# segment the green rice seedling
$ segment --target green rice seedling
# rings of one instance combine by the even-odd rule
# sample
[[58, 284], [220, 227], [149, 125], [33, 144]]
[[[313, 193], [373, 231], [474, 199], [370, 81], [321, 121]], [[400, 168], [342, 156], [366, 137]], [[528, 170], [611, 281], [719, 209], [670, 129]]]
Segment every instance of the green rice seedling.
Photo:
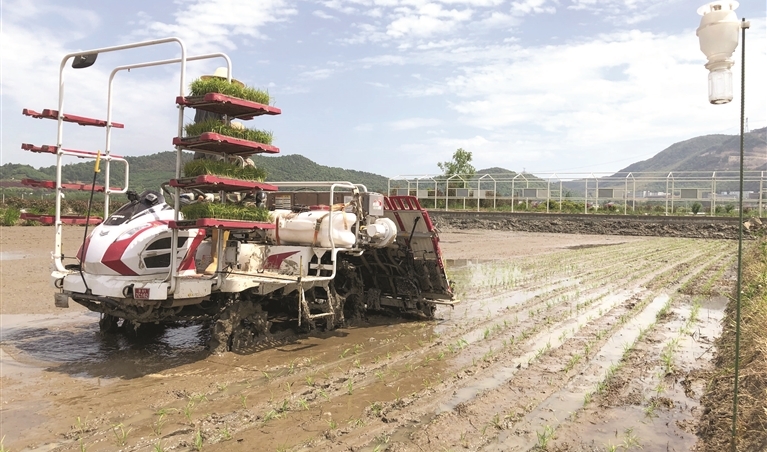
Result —
[[657, 385], [655, 386], [654, 390], [658, 396], [659, 395], [662, 394], [665, 390], [666, 388], [664, 383], [662, 382], [664, 381], [659, 381]]
[[307, 400], [304, 398], [300, 399], [297, 402], [301, 408], [305, 410], [309, 410], [309, 408]]
[[207, 397], [203, 394], [193, 394], [189, 396], [189, 400], [197, 404], [201, 403], [203, 401], [208, 401]]
[[204, 439], [202, 434], [200, 430], [199, 429], [195, 431], [194, 440], [194, 446], [195, 450], [199, 451], [202, 450], [203, 446]]
[[350, 378], [349, 378], [346, 383], [347, 393], [348, 395], [352, 395], [353, 393], [353, 380]]
[[358, 368], [358, 370], [361, 366], [361, 364], [360, 359], [355, 359], [353, 362], [354, 367]]
[[392, 437], [388, 434], [384, 433], [381, 434], [376, 436], [374, 440], [376, 442], [379, 444], [388, 444], [391, 438]]
[[158, 419], [151, 424], [152, 429], [155, 434], [159, 436], [162, 434], [162, 429], [167, 422], [165, 410], [161, 410], [158, 415]]
[[224, 441], [227, 441], [232, 439], [232, 437], [231, 433], [228, 428], [228, 425], [225, 424], [224, 428], [222, 432], [222, 437]]
[[202, 96], [209, 93], [220, 93], [229, 96], [266, 105], [270, 104], [270, 97], [268, 92], [247, 86], [241, 86], [238, 84], [230, 82], [223, 78], [212, 77], [204, 79], [200, 78], [196, 79], [189, 84], [190, 96]]
[[360, 427], [364, 425], [365, 425], [365, 421], [361, 418], [351, 418], [348, 422], [349, 425], [353, 427]]
[[218, 119], [210, 119], [201, 122], [185, 124], [184, 129], [186, 137], [194, 137], [202, 135], [204, 133], [211, 132], [235, 138], [268, 145], [272, 143], [273, 137], [272, 132], [255, 129], [241, 128], [237, 128]]
[[191, 419], [193, 412], [194, 403], [193, 401], [189, 401], [183, 410], [184, 415], [186, 418], [188, 422], [192, 423], [192, 419]]
[[312, 375], [308, 375], [305, 377], [305, 381], [307, 385], [308, 386], [314, 386], [315, 380], [313, 376]]
[[82, 418], [78, 416], [76, 419], [76, 421], [74, 426], [78, 433], [81, 436], [87, 432], [89, 428], [88, 427], [88, 422], [87, 418]]
[[327, 420], [326, 422], [327, 422], [330, 429], [333, 430], [337, 428], [337, 422], [331, 418], [332, 419]]
[[283, 399], [281, 406], [276, 410], [280, 413], [284, 413], [290, 411], [290, 407], [289, 400], [287, 399]]
[[132, 430], [132, 427], [126, 430], [123, 424], [119, 423], [112, 426], [112, 430], [116, 438], [117, 446], [123, 446], [126, 444], [128, 435]]
[[627, 450], [633, 447], [637, 447], [641, 449], [641, 446], [638, 439], [637, 435], [633, 432], [633, 428], [627, 428], [624, 432], [624, 440], [622, 446], [625, 450]]
[[243, 409], [247, 409], [247, 395], [243, 394], [241, 394], [240, 397], [240, 405], [241, 405]]
[[491, 420], [491, 422], [492, 426], [499, 430], [503, 430], [504, 429], [504, 425], [501, 418], [499, 413], [495, 413]]
[[380, 402], [372, 402], [369, 407], [371, 412], [376, 416], [380, 416], [383, 407]]
[[286, 381], [285, 384], [285, 389], [287, 393], [292, 395], [292, 383]]
[[381, 381], [385, 380], [384, 379], [384, 372], [380, 370], [378, 370], [375, 372], [375, 376]]
[[186, 220], [194, 220], [202, 218], [211, 218], [237, 220], [245, 221], [264, 222], [269, 221], [269, 211], [265, 208], [249, 207], [237, 204], [229, 203], [197, 202], [182, 207], [181, 210]]
[[9, 452], [9, 449], [6, 449], [4, 445], [4, 443], [5, 435], [1, 438], [0, 439], [0, 452]]
[[265, 413], [265, 414], [263, 418], [263, 422], [265, 423], [269, 421], [275, 419], [279, 419], [281, 416], [276, 410], [272, 409]]
[[552, 438], [554, 433], [554, 429], [550, 426], [546, 425], [542, 432], [536, 432], [537, 438], [537, 446], [541, 449], [546, 449], [548, 443]]
[[567, 373], [580, 361], [582, 357], [580, 354], [576, 353], [577, 354], [572, 355], [570, 359], [566, 365], [563, 372]]
[[183, 174], [187, 177], [194, 177], [202, 175], [214, 175], [236, 179], [262, 182], [266, 177], [266, 171], [260, 168], [256, 168], [251, 166], [242, 166], [232, 163], [226, 161], [209, 159], [192, 160], [186, 163], [183, 168]]
[[649, 418], [656, 417], [658, 415], [654, 413], [657, 407], [657, 404], [655, 400], [651, 400], [648, 405], [644, 410], [645, 416]]
[[325, 398], [325, 399], [329, 401], [329, 396], [325, 390], [324, 389], [320, 389], [320, 395]]
[[154, 452], [165, 452], [165, 450], [163, 446], [161, 441], [159, 441], [155, 444], [154, 445], [154, 449], [153, 447]]

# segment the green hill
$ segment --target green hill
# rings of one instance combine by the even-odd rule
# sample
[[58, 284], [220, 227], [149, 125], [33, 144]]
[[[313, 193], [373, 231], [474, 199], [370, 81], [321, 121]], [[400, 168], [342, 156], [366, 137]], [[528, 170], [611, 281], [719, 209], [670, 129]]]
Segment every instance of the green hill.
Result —
[[[623, 173], [632, 172], [659, 172], [666, 173], [674, 171], [693, 171], [697, 172], [726, 171], [739, 171], [739, 135], [725, 135], [717, 134], [697, 137], [674, 144], [647, 160], [634, 163], [619, 171]], [[744, 169], [748, 171], [755, 170], [763, 170], [767, 168], [767, 127], [754, 130], [744, 135]]]
[[[253, 160], [257, 166], [267, 171], [267, 181], [324, 181], [337, 180], [363, 184], [371, 191], [385, 192], [387, 185], [387, 178], [376, 174], [320, 165], [300, 155], [268, 156], [254, 155]], [[136, 157], [126, 157], [130, 170], [130, 188], [139, 191], [149, 188], [156, 189], [163, 183], [174, 177], [175, 171], [175, 152], [171, 151]], [[0, 166], [0, 180], [19, 180], [25, 178], [48, 180], [55, 180], [55, 165], [36, 169], [28, 165], [8, 163]], [[63, 165], [62, 172], [65, 182], [91, 183], [93, 175], [93, 161]], [[116, 161], [110, 168], [111, 186], [121, 185], [124, 178], [124, 166]], [[96, 182], [103, 183], [104, 178], [103, 169]], [[193, 157], [191, 153], [185, 153], [185, 162]]]

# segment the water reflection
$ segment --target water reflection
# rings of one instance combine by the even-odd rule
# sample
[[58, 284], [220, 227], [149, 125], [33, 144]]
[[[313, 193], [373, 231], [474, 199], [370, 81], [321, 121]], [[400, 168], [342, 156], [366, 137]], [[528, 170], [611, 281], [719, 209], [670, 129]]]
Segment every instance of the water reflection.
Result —
[[197, 360], [207, 355], [205, 347], [207, 340], [205, 328], [199, 324], [152, 325], [138, 334], [100, 334], [98, 325], [99, 315], [95, 313], [84, 313], [76, 316], [16, 315], [3, 315], [3, 327], [0, 333], [0, 342], [4, 350], [17, 361], [36, 363], [51, 370], [80, 376], [107, 378], [113, 377], [133, 378]]

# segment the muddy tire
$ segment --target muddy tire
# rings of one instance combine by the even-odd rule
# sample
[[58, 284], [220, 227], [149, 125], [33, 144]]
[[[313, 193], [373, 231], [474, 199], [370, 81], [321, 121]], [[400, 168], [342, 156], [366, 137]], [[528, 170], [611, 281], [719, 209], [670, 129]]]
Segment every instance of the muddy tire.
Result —
[[99, 321], [99, 329], [102, 334], [113, 334], [117, 333], [119, 328], [118, 324], [119, 318], [108, 314], [103, 314], [101, 319]]
[[271, 324], [268, 320], [266, 311], [263, 311], [260, 305], [249, 301], [237, 301], [226, 307], [212, 326], [208, 347], [211, 353], [218, 354], [247, 348], [261, 341], [268, 340], [270, 336], [269, 331]]

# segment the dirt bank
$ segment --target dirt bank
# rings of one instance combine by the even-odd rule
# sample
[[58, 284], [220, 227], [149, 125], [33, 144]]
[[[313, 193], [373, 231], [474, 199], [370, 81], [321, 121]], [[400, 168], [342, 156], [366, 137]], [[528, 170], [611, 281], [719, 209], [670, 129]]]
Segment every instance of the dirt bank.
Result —
[[717, 239], [738, 239], [738, 223], [727, 223], [712, 221], [695, 221], [691, 218], [671, 221], [666, 217], [653, 216], [616, 218], [612, 216], [590, 215], [585, 216], [549, 215], [532, 216], [528, 215], [516, 216], [512, 214], [490, 215], [477, 214], [469, 216], [440, 212], [431, 212], [433, 219], [439, 228], [448, 229], [518, 231], [561, 234], [578, 234], [674, 237]]

